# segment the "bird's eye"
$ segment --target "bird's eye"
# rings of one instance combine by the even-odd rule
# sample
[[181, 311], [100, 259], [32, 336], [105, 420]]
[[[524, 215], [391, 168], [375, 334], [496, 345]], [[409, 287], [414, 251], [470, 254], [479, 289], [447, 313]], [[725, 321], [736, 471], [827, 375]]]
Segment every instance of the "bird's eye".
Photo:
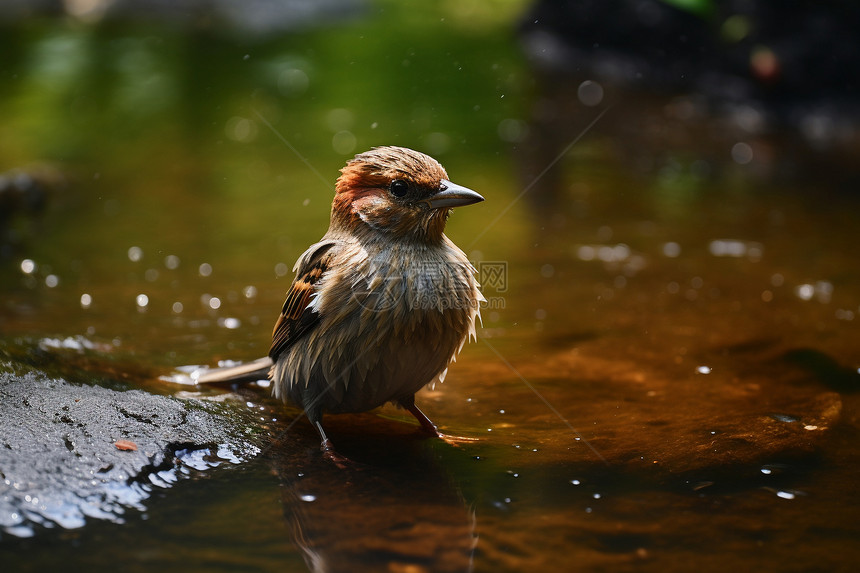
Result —
[[396, 179], [391, 182], [389, 188], [390, 193], [396, 197], [401, 198], [405, 196], [408, 191], [409, 187], [408, 183], [404, 180]]

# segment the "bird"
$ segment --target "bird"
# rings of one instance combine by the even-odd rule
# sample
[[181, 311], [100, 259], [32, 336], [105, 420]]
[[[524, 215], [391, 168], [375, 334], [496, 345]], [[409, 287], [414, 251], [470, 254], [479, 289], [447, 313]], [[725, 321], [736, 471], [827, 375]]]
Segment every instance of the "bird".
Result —
[[198, 376], [197, 383], [232, 381], [253, 378], [265, 371], [275, 397], [302, 409], [319, 435], [322, 452], [335, 451], [322, 425], [323, 414], [367, 412], [390, 401], [411, 413], [425, 432], [439, 437], [436, 425], [416, 406], [415, 395], [422, 387], [444, 381], [449, 367], [467, 341], [476, 339], [476, 325], [480, 320], [480, 304], [485, 301], [468, 257], [443, 232], [453, 208], [479, 203], [485, 199], [475, 191], [451, 182], [441, 164], [430, 156], [405, 147], [381, 146], [356, 155], [344, 165], [336, 182], [328, 231], [299, 257], [293, 269], [295, 276], [273, 330], [272, 343], [267, 357], [237, 367], [218, 369]]

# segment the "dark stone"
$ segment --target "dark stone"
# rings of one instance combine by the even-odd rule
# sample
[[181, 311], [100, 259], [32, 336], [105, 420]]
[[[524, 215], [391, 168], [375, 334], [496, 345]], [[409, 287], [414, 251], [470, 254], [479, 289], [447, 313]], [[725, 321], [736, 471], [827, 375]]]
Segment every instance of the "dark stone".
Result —
[[238, 463], [259, 453], [252, 431], [240, 415], [224, 404], [153, 395], [139, 390], [117, 391], [97, 386], [77, 385], [29, 371], [21, 375], [0, 371], [0, 531], [17, 536], [31, 536], [41, 528], [74, 528], [83, 526], [89, 517], [120, 522], [128, 508], [140, 509], [154, 486], [165, 487], [193, 470], [202, 470], [227, 462]]

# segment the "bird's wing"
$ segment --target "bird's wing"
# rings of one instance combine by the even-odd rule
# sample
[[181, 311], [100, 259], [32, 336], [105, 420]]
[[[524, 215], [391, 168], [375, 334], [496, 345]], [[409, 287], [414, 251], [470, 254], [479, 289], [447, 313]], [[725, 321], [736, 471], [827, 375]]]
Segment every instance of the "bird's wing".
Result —
[[311, 308], [312, 298], [318, 287], [317, 283], [328, 269], [337, 250], [338, 241], [324, 240], [313, 245], [300, 257], [295, 266], [296, 276], [289, 290], [280, 315], [273, 330], [273, 342], [268, 354], [274, 361], [301, 337], [314, 328], [320, 322], [320, 315], [315, 309]]

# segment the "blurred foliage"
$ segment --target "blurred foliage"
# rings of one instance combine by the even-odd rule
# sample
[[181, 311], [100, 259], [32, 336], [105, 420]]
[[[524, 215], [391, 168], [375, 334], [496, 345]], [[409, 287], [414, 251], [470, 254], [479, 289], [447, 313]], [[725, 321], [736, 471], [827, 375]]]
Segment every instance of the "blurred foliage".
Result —
[[[159, 332], [177, 300], [184, 305], [183, 317], [208, 316], [208, 309], [198, 301], [208, 293], [221, 297], [227, 307], [244, 285], [275, 280], [288, 282], [293, 260], [325, 231], [334, 181], [346, 159], [375, 145], [406, 145], [432, 154], [446, 166], [452, 178], [487, 195], [488, 204], [454, 215], [450, 233], [465, 247], [506, 205], [518, 182], [511, 174], [510, 153], [516, 142], [500, 136], [499, 125], [506, 120], [524, 123], [524, 100], [533, 84], [516, 42], [514, 24], [524, 2], [445, 2], [440, 4], [402, 3], [385, 0], [368, 5], [366, 12], [283, 34], [253, 37], [225, 27], [202, 27], [158, 20], [106, 19], [87, 23], [73, 18], [37, 18], [4, 24], [0, 45], [0, 171], [50, 164], [70, 183], [51, 200], [42, 226], [16, 257], [36, 260], [37, 273], [23, 278], [16, 265], [3, 265], [1, 282], [50, 295], [39, 300], [52, 324], [28, 326], [50, 332], [82, 332], [95, 320], [107, 335], [172, 346]], [[484, 239], [479, 247], [487, 253], [517, 234], [522, 222], [509, 221], [503, 237]], [[134, 303], [137, 293], [147, 293], [156, 322], [143, 320]], [[51, 272], [59, 278], [59, 287], [48, 291], [36, 286]], [[197, 267], [205, 261], [215, 269], [212, 278], [198, 276]], [[82, 314], [79, 301], [82, 292], [92, 296], [94, 304]], [[126, 251], [134, 245], [145, 253], [139, 262], [130, 261]], [[286, 286], [280, 282], [264, 296], [280, 299]], [[182, 260], [179, 269], [165, 269], [167, 254]], [[266, 339], [268, 327], [259, 329], [259, 340]]]
[[674, 7], [694, 14], [701, 17], [706, 18], [713, 16], [716, 10], [714, 3], [710, 0], [661, 0], [666, 4]]
[[[427, 139], [436, 155], [497, 142], [496, 127], [500, 119], [517, 110], [515, 102], [523, 80], [511, 35], [516, 3], [496, 2], [493, 7], [479, 2], [450, 2], [440, 6], [380, 2], [362, 18], [275, 37], [257, 39], [237, 36], [226, 30], [187, 29], [165, 24], [107, 21], [87, 25], [67, 19], [26, 21], [4, 31], [2, 69], [5, 87], [0, 100], [0, 110], [9, 121], [4, 122], [0, 161], [12, 166], [35, 160], [72, 161], [109, 159], [123, 163], [139, 153], [160, 152], [161, 144], [147, 150], [146, 142], [180, 138], [196, 147], [219, 145], [232, 114], [258, 122], [253, 110], [264, 114], [309, 155], [331, 152], [332, 131], [351, 130], [356, 140], [352, 146], [341, 143], [335, 162], [373, 144], [398, 142], [418, 146]], [[258, 125], [232, 139], [248, 143], [260, 134]]]

